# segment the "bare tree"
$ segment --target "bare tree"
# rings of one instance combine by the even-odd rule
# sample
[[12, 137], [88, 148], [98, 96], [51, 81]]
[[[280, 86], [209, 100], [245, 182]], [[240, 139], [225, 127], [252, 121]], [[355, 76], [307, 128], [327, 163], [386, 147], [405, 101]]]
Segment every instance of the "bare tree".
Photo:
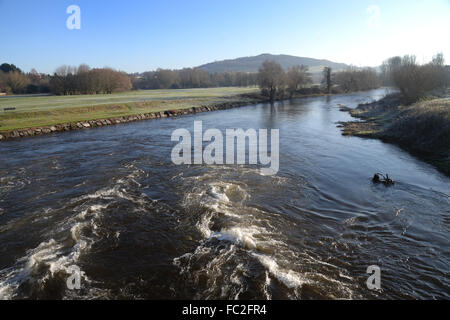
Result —
[[26, 88], [30, 81], [26, 75], [18, 71], [13, 71], [15, 72], [10, 72], [7, 74], [6, 83], [13, 93], [24, 93], [26, 92]]
[[287, 88], [291, 98], [300, 88], [305, 87], [305, 86], [312, 83], [312, 79], [308, 73], [308, 67], [303, 65], [299, 66], [295, 66], [291, 68], [288, 70], [286, 79], [287, 83]]
[[332, 80], [334, 84], [338, 86], [338, 90], [339, 89], [344, 92], [349, 92], [367, 90], [374, 89], [380, 87], [380, 78], [377, 74], [376, 71], [370, 68], [359, 69], [351, 67], [346, 70], [339, 72], [333, 74]]
[[263, 94], [268, 95], [271, 101], [274, 101], [276, 95], [282, 93], [284, 88], [285, 80], [285, 73], [282, 67], [277, 63], [273, 61], [265, 61], [259, 70], [258, 77], [258, 82]]
[[0, 71], [0, 93], [10, 93], [11, 90], [7, 84], [7, 73], [6, 73], [1, 70]]
[[86, 65], [81, 65], [78, 67], [62, 66], [57, 69], [50, 82], [52, 93], [63, 95], [82, 94], [95, 94], [105, 93], [109, 94], [115, 92], [126, 91], [131, 90], [132, 86], [131, 81], [128, 75], [122, 72], [117, 71], [110, 68], [92, 69], [92, 70]]
[[437, 54], [430, 63], [419, 65], [416, 61], [416, 57], [407, 55], [402, 58], [396, 57], [389, 59], [387, 63], [388, 67], [389, 76], [392, 80], [393, 84], [399, 89], [403, 97], [405, 103], [409, 104], [415, 102], [426, 95], [429, 91], [444, 89], [448, 86], [448, 79], [444, 64], [444, 58], [442, 54]]

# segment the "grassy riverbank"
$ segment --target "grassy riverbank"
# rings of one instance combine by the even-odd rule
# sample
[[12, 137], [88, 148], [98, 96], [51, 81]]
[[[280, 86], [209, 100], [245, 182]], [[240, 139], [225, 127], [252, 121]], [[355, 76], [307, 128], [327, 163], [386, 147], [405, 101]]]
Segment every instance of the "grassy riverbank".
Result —
[[[85, 121], [134, 115], [169, 110], [177, 110], [202, 106], [209, 106], [222, 103], [253, 100], [244, 95], [258, 92], [257, 88], [234, 88], [187, 89], [177, 90], [144, 90], [115, 94], [64, 96], [32, 96], [8, 97], [0, 98], [0, 132], [20, 129], [54, 125], [69, 122]], [[14, 110], [4, 112], [4, 108], [16, 108]]]
[[343, 135], [351, 135], [372, 138], [378, 138], [384, 141], [396, 144], [413, 154], [430, 163], [446, 174], [450, 176], [450, 98], [447, 91], [446, 96], [439, 98], [429, 98], [428, 100], [418, 102], [409, 106], [404, 106], [400, 104], [399, 96], [392, 95], [373, 103], [361, 105], [355, 109], [348, 110], [352, 116], [363, 120], [364, 121], [347, 122], [343, 123]]

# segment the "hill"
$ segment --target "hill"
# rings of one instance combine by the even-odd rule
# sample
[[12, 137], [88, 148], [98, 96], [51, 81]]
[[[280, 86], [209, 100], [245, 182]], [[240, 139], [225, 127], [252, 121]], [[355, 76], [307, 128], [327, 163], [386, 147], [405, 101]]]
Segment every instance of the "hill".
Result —
[[293, 66], [304, 64], [309, 67], [311, 73], [317, 73], [322, 71], [323, 67], [327, 66], [337, 70], [345, 69], [348, 65], [342, 63], [338, 63], [327, 60], [293, 56], [289, 55], [283, 55], [261, 54], [261, 55], [249, 57], [244, 57], [208, 63], [200, 66], [198, 68], [212, 73], [221, 72], [257, 72], [262, 63], [266, 60], [271, 60], [277, 62], [285, 69], [287, 69]]

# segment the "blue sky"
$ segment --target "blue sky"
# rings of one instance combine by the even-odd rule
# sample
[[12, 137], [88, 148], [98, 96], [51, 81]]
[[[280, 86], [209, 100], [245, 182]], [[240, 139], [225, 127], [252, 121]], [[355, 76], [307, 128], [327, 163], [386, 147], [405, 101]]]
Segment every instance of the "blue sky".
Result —
[[[178, 68], [195, 66], [212, 61], [264, 53], [287, 54], [324, 59], [362, 66], [377, 66], [386, 58], [395, 55], [416, 54], [419, 61], [428, 61], [436, 52], [442, 52], [450, 62], [450, 0], [341, 0], [292, 1], [240, 0], [177, 1], [171, 0], [126, 1], [82, 0], [0, 0], [0, 62], [13, 63], [27, 71], [34, 67], [40, 72], [52, 73], [61, 64], [76, 65], [86, 63], [93, 67], [108, 66], [129, 72], [152, 70], [158, 68]], [[81, 8], [81, 30], [70, 30], [66, 28], [67, 13], [66, 8], [73, 3]]]

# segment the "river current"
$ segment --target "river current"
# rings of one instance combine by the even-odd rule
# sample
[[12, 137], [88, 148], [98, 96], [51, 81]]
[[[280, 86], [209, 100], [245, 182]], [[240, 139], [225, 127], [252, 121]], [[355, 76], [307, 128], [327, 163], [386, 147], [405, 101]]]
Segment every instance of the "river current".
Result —
[[[336, 122], [352, 119], [347, 113], [339, 111], [338, 103], [350, 107], [384, 97], [386, 89], [354, 94], [299, 99], [271, 104], [261, 104], [226, 110], [8, 141], [0, 143], [0, 299], [365, 299], [450, 299], [450, 285], [450, 179], [396, 146], [373, 140], [342, 136]], [[202, 120], [204, 128], [280, 129], [280, 168], [276, 175], [262, 175], [257, 165], [174, 165], [171, 160], [171, 133], [178, 128], [193, 129], [194, 120]], [[367, 289], [367, 266], [378, 265], [381, 271], [381, 290]], [[71, 265], [81, 269], [81, 289], [69, 290], [66, 284]], [[396, 182], [395, 186], [374, 185], [370, 179], [375, 172], [387, 172]]]

